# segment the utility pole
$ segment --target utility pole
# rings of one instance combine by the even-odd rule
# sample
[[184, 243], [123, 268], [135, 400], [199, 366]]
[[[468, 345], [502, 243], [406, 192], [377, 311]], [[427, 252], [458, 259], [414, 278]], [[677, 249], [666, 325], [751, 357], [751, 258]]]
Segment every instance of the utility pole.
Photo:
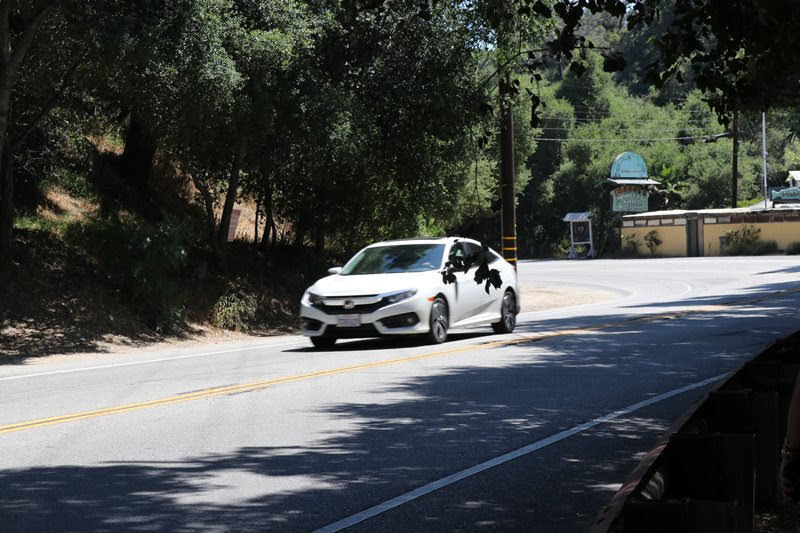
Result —
[[500, 141], [501, 170], [500, 181], [502, 207], [501, 222], [502, 238], [501, 236], [503, 257], [517, 268], [517, 250], [515, 206], [516, 201], [515, 186], [514, 157], [514, 133], [512, 105], [511, 77], [510, 72], [506, 72], [505, 77], [500, 79], [500, 106], [501, 110]]
[[765, 210], [768, 209], [768, 201], [767, 178], [767, 163], [766, 140], [765, 117], [765, 112], [762, 112], [762, 145], [763, 167], [763, 182], [764, 202], [764, 206]]
[[738, 199], [738, 163], [739, 141], [738, 110], [735, 109], [733, 113], [733, 130], [732, 134], [733, 142], [732, 167], [731, 192], [731, 208], [736, 208]]

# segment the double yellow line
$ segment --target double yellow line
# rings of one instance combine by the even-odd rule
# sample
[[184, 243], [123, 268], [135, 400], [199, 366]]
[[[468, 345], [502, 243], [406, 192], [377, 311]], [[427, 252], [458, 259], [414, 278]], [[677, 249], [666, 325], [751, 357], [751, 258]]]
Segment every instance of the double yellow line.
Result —
[[277, 385], [308, 380], [333, 375], [379, 367], [406, 363], [472, 351], [533, 342], [556, 337], [580, 335], [633, 323], [677, 318], [689, 315], [720, 311], [728, 308], [762, 302], [778, 296], [800, 291], [800, 289], [794, 289], [759, 298], [718, 305], [712, 305], [688, 310], [638, 317], [586, 327], [557, 331], [548, 331], [509, 339], [494, 341], [418, 355], [348, 366], [272, 379], [261, 380], [244, 384], [214, 387], [152, 400], [106, 408], [26, 421], [0, 426], [0, 435], [15, 432], [78, 421], [162, 406], [187, 402], [230, 394], [255, 391]]
[[208, 388], [193, 392], [176, 395], [143, 402], [135, 403], [95, 410], [75, 413], [0, 426], [0, 434], [4, 434], [87, 419], [95, 418], [166, 405], [181, 403], [230, 394], [254, 391], [281, 384], [308, 380], [321, 377], [426, 359], [480, 349], [532, 341], [526, 338], [492, 342], [413, 356], [342, 367], [278, 378], [262, 380], [244, 384]]

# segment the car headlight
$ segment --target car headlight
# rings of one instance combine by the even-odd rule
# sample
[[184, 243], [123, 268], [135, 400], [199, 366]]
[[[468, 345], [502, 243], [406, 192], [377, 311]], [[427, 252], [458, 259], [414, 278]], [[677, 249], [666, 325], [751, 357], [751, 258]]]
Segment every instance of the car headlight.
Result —
[[385, 296], [384, 299], [387, 304], [391, 304], [399, 302], [410, 298], [417, 294], [418, 290], [414, 289], [398, 292]]
[[315, 294], [308, 291], [306, 291], [303, 297], [304, 302], [310, 305], [316, 305], [323, 302], [323, 298], [319, 295]]

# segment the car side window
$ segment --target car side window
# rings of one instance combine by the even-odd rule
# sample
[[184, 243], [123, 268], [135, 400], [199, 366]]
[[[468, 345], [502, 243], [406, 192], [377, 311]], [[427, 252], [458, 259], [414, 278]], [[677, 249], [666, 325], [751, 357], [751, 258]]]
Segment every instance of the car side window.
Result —
[[467, 255], [473, 266], [475, 266], [482, 260], [483, 254], [483, 249], [481, 245], [475, 243], [468, 242], [464, 243], [467, 250]]
[[463, 244], [459, 242], [454, 244], [451, 248], [448, 256], [448, 260], [452, 263], [456, 262], [460, 262], [465, 259], [466, 255]]

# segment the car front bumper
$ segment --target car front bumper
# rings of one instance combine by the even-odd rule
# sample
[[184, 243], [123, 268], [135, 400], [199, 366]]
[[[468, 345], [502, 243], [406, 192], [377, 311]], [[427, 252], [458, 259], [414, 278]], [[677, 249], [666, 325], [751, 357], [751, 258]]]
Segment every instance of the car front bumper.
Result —
[[[390, 335], [419, 334], [428, 332], [431, 302], [426, 298], [418, 295], [406, 300], [385, 306], [368, 313], [357, 313], [344, 311], [338, 312], [320, 309], [319, 307], [302, 302], [300, 311], [301, 323], [301, 334], [308, 336], [332, 336], [340, 338], [357, 338]], [[357, 315], [359, 326], [341, 326], [340, 317], [351, 321]]]

